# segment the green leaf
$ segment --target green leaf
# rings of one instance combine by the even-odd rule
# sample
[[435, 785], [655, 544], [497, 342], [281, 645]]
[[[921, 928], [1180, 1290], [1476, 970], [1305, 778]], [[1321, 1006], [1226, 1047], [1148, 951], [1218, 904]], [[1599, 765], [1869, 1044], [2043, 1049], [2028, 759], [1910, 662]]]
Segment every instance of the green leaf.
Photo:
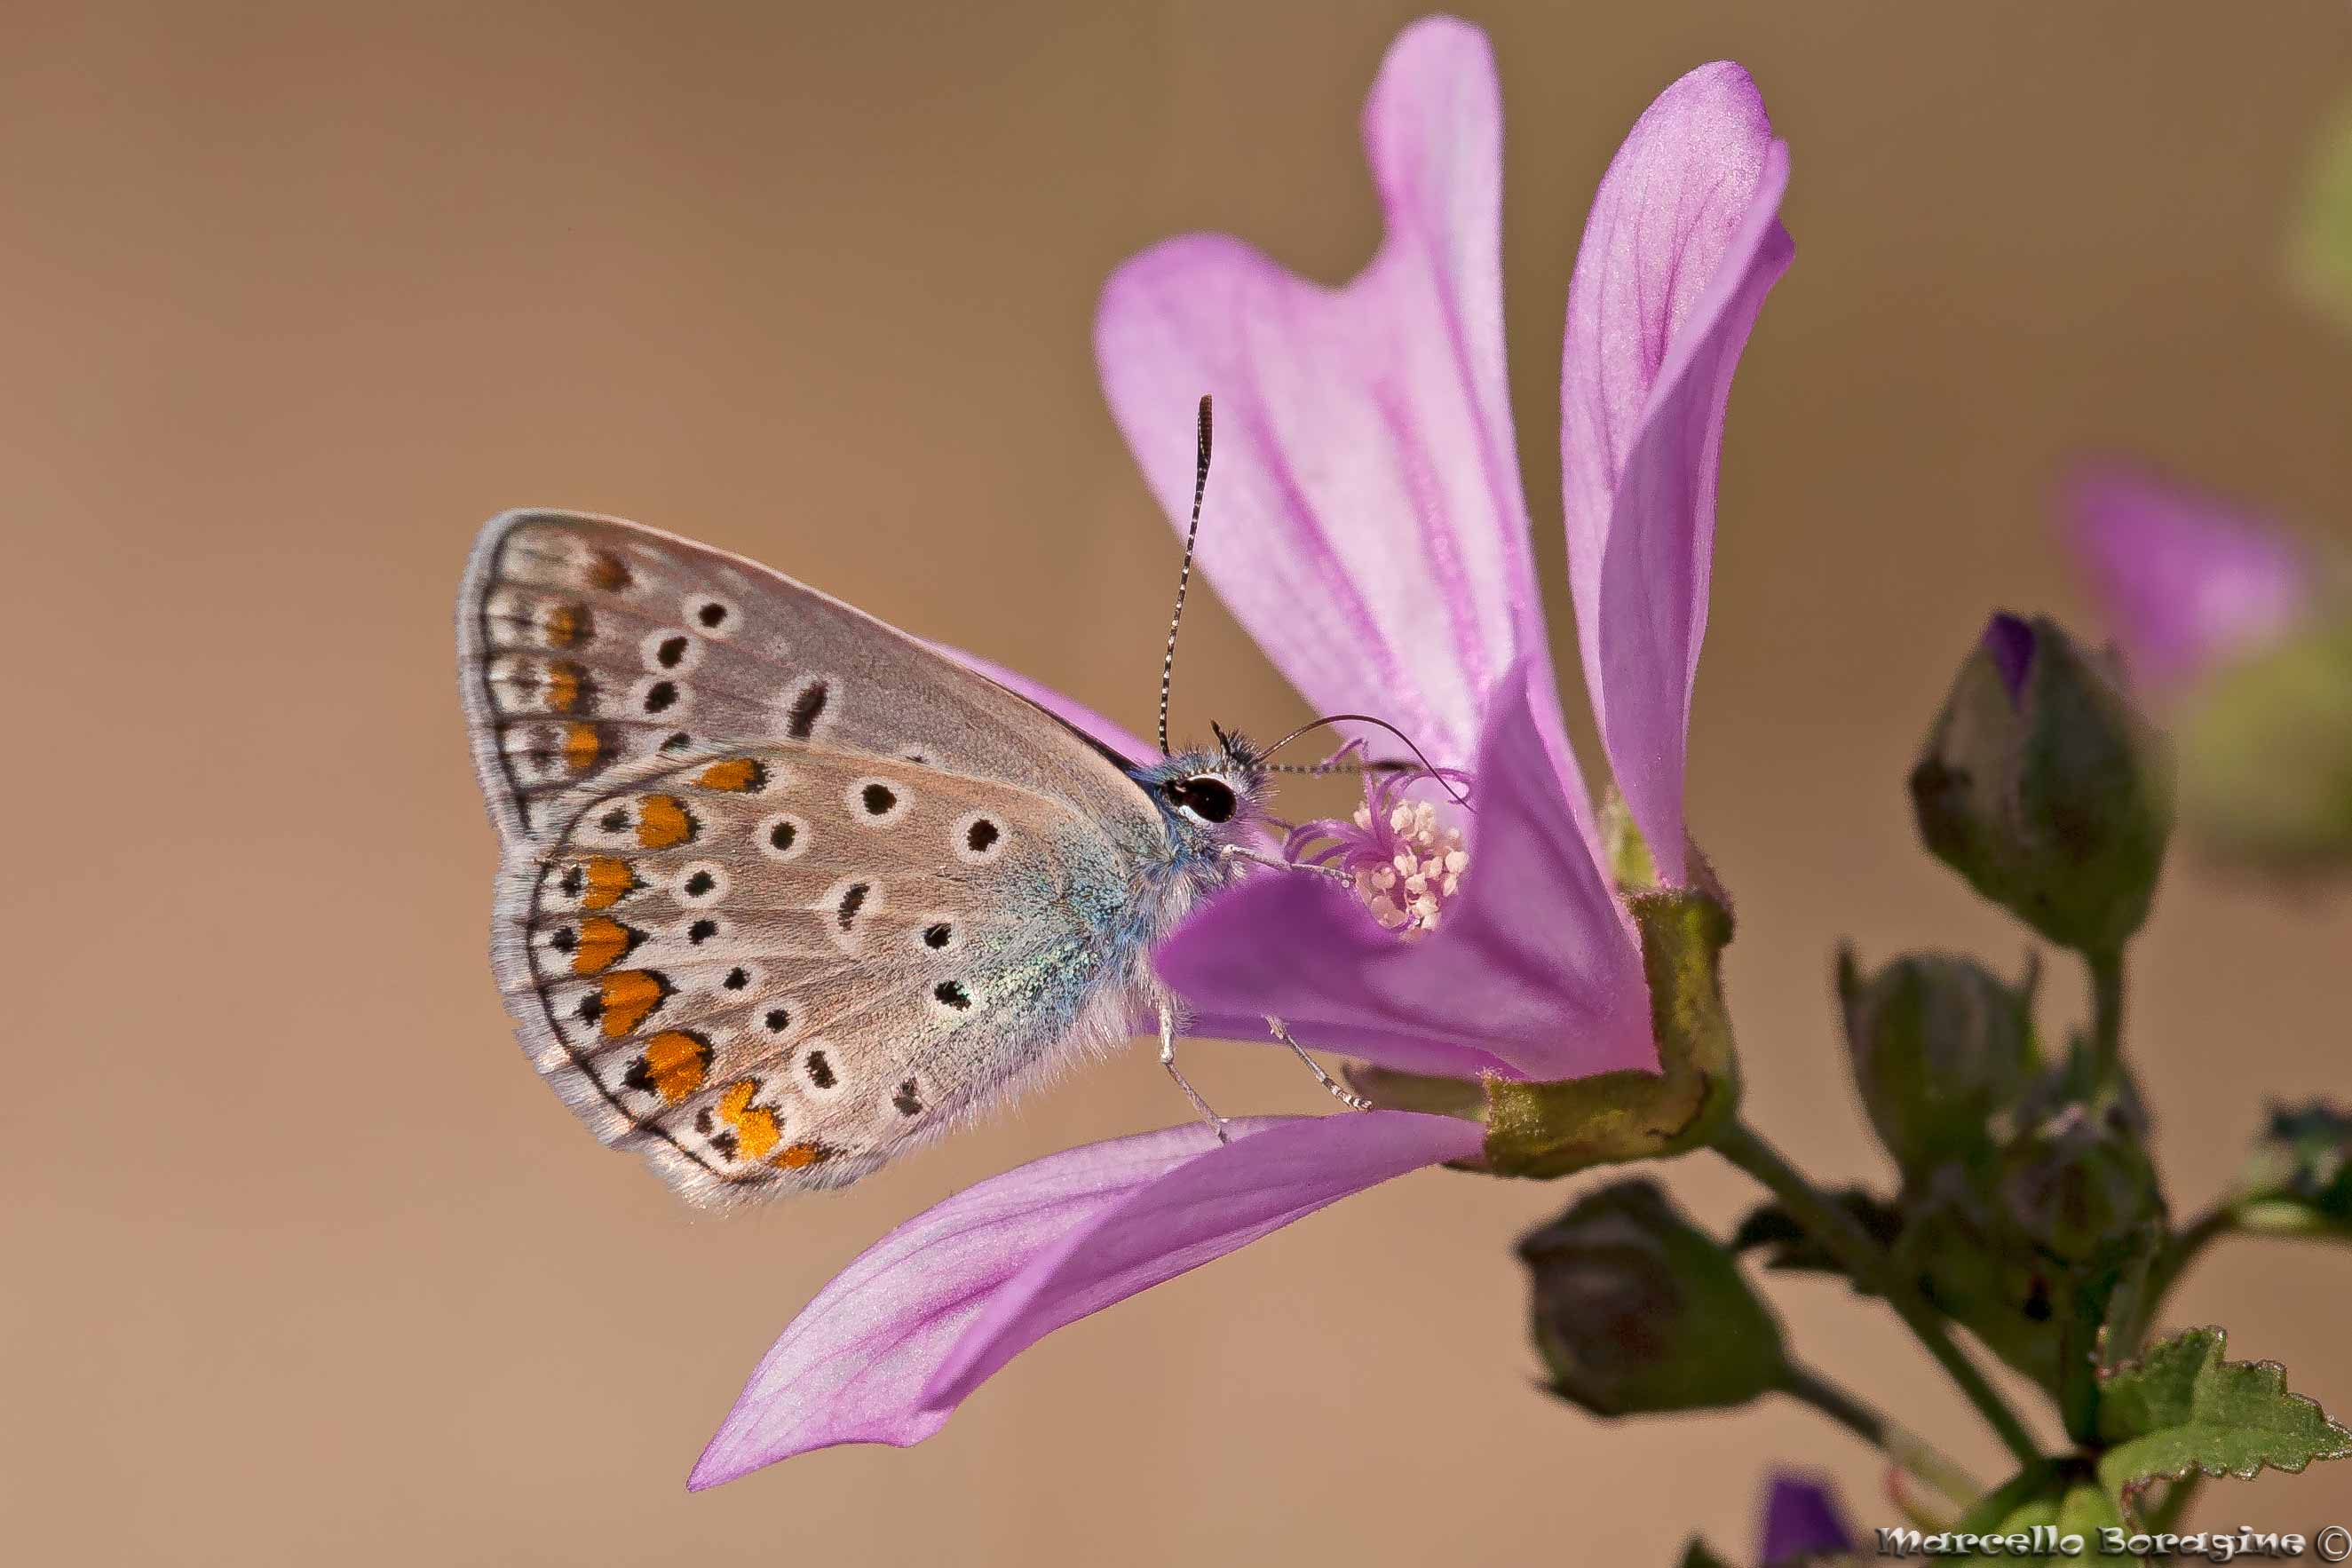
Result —
[[[2121, 1525], [2121, 1516], [2082, 1459], [2072, 1458], [2040, 1461], [1982, 1499], [1952, 1529], [1955, 1533], [2003, 1534], [2029, 1533], [2037, 1526], [2053, 1527], [2059, 1538], [2076, 1533], [2092, 1540], [2100, 1527]], [[2023, 1565], [2037, 1563], [2063, 1564], [2072, 1560], [2060, 1557], [2009, 1559]]]
[[[1728, 1245], [1736, 1253], [1762, 1249], [1764, 1267], [1774, 1270], [1845, 1275], [1845, 1269], [1776, 1200], [1759, 1205], [1742, 1220]], [[1899, 1209], [1864, 1189], [1854, 1186], [1830, 1194], [1883, 1247], [1892, 1247], [1903, 1228]]]
[[2312, 1461], [2352, 1456], [2352, 1430], [2328, 1419], [2313, 1400], [2285, 1392], [2285, 1370], [2274, 1362], [2233, 1363], [2223, 1359], [2226, 1333], [2218, 1327], [2195, 1328], [2153, 1346], [2137, 1362], [2125, 1363], [2105, 1376], [2099, 1407], [2100, 1437], [2110, 1447], [2098, 1463], [2099, 1479], [2120, 1510], [2137, 1489], [2155, 1479], [2179, 1480], [2194, 1473], [2249, 1479], [2266, 1467], [2298, 1473]]
[[1727, 1564], [1708, 1548], [1701, 1539], [1695, 1536], [1690, 1540], [1679, 1568], [1727, 1568]]
[[2352, 327], [2352, 103], [2339, 107], [2318, 141], [2303, 205], [2290, 234], [2288, 251], [2289, 274], [2298, 291], [2311, 303]]
[[2005, 1483], [1981, 1497], [1952, 1528], [1955, 1532], [1986, 1532], [2003, 1525], [2037, 1506], [2051, 1502], [2079, 1478], [2079, 1468], [2074, 1460], [2044, 1459], [2022, 1469]]
[[2242, 1171], [2231, 1204], [2238, 1224], [2245, 1228], [2284, 1235], [2316, 1235], [2352, 1239], [2352, 1112], [2321, 1100], [2296, 1110], [2274, 1105], [2263, 1134], [2257, 1140]]

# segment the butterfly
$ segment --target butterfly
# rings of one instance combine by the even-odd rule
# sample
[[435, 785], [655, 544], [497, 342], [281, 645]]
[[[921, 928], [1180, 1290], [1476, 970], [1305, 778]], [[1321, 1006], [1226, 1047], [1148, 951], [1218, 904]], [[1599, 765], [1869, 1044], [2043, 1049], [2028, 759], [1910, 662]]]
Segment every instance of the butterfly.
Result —
[[[968, 1121], [1055, 1069], [1125, 1040], [1139, 1020], [1157, 1016], [1163, 1064], [1211, 1125], [1222, 1124], [1174, 1065], [1178, 1003], [1151, 972], [1150, 949], [1201, 900], [1262, 863], [1269, 753], [1218, 729], [1216, 745], [1132, 761], [929, 644], [751, 561], [617, 518], [526, 510], [486, 523], [467, 566], [457, 615], [461, 690], [478, 778], [503, 842], [490, 942], [494, 972], [529, 1059], [602, 1141], [642, 1153], [675, 1191], [699, 1206], [845, 1184]], [[1208, 469], [1210, 411], [1202, 399], [1193, 526]], [[1268, 1019], [1336, 1096], [1351, 1097]], [[1174, 639], [1161, 676], [1161, 751]]]

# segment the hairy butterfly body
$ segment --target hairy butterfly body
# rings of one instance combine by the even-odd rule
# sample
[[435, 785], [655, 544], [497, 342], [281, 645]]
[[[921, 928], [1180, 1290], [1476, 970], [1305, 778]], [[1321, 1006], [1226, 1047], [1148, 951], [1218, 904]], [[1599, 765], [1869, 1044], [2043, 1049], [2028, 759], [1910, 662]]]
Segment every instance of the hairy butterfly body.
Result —
[[754, 563], [617, 519], [527, 510], [494, 518], [477, 541], [457, 607], [460, 682], [478, 774], [504, 847], [491, 941], [496, 975], [530, 1061], [603, 1141], [641, 1152], [680, 1194], [701, 1205], [847, 1183], [972, 1117], [1055, 1067], [1119, 1042], [1156, 1013], [1168, 1060], [1174, 1007], [1150, 968], [1150, 947], [1200, 899], [1241, 871], [1266, 772], [1244, 742], [1134, 763], [932, 647]]

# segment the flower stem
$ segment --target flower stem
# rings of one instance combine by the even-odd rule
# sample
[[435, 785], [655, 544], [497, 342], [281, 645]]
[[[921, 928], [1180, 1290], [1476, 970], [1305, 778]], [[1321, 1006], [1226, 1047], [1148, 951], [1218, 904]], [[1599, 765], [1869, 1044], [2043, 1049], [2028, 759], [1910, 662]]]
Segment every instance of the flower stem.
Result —
[[2085, 954], [2093, 987], [2093, 1044], [2101, 1080], [2113, 1076], [2120, 1062], [2124, 1006], [2124, 961], [2120, 949], [2108, 952]]
[[2202, 1476], [2193, 1472], [2183, 1479], [2169, 1482], [2163, 1499], [2147, 1515], [2147, 1528], [2151, 1532], [2159, 1533], [2172, 1530], [2181, 1522], [2200, 1490]]
[[2032, 1434], [1962, 1350], [1909, 1281], [1901, 1278], [1883, 1248], [1847, 1211], [1829, 1199], [1745, 1121], [1735, 1120], [1715, 1139], [1715, 1149], [1772, 1192], [1807, 1232], [1822, 1244], [1858, 1283], [1884, 1297], [1992, 1427], [2021, 1465], [2034, 1464], [2042, 1458]]
[[1900, 1468], [1931, 1486], [1963, 1510], [1975, 1501], [1985, 1489], [1973, 1477], [1924, 1439], [1896, 1423], [1856, 1395], [1807, 1367], [1792, 1363], [1788, 1370], [1784, 1391], [1854, 1433]]
[[[2171, 1237], [2155, 1262], [2141, 1295], [2140, 1328], [2142, 1332], [2165, 1297], [2205, 1248], [2235, 1227], [2236, 1213], [2227, 1205], [2217, 1205]], [[2126, 1354], [2135, 1353], [2136, 1345], [2122, 1352]]]

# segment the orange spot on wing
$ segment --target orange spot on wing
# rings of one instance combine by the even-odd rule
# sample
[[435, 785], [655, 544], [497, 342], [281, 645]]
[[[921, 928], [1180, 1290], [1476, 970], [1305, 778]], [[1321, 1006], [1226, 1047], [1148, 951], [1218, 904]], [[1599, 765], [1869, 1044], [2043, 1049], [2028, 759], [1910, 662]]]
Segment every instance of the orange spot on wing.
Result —
[[771, 1163], [782, 1169], [794, 1170], [823, 1163], [833, 1157], [835, 1151], [821, 1142], [803, 1141], [787, 1145], [775, 1155]]
[[697, 828], [696, 821], [675, 796], [656, 795], [644, 797], [641, 801], [637, 831], [640, 842], [647, 848], [662, 849], [686, 843], [693, 837]]
[[760, 1087], [758, 1080], [746, 1079], [728, 1086], [717, 1106], [718, 1118], [736, 1132], [743, 1159], [761, 1160], [781, 1142], [782, 1131], [773, 1111], [765, 1107], [752, 1108], [750, 1102]]
[[545, 700], [550, 712], [570, 713], [579, 702], [583, 688], [584, 672], [579, 665], [567, 661], [559, 661], [550, 665], [546, 672]]
[[704, 1082], [712, 1056], [712, 1047], [705, 1041], [685, 1031], [667, 1031], [648, 1040], [644, 1053], [626, 1080], [634, 1087], [646, 1088], [658, 1094], [666, 1104], [675, 1105], [690, 1097]]
[[562, 750], [566, 762], [576, 771], [585, 772], [594, 765], [601, 752], [602, 742], [596, 728], [593, 723], [576, 722], [565, 726]]
[[573, 973], [591, 976], [608, 968], [627, 953], [638, 933], [609, 916], [597, 915], [580, 922], [572, 959]]
[[581, 900], [583, 909], [593, 910], [608, 909], [639, 885], [629, 865], [617, 858], [599, 856], [590, 858], [583, 866], [586, 890]]
[[734, 758], [713, 763], [698, 775], [695, 782], [698, 786], [709, 790], [738, 793], [757, 790], [765, 781], [766, 770], [758, 761], [749, 758]]
[[543, 626], [545, 637], [550, 646], [560, 648], [569, 647], [584, 639], [588, 631], [588, 617], [583, 606], [557, 604], [548, 611]]
[[587, 582], [599, 591], [618, 592], [629, 586], [633, 579], [628, 568], [618, 557], [608, 552], [599, 552], [591, 558], [586, 570]]
[[630, 970], [609, 974], [601, 982], [601, 1028], [607, 1038], [622, 1038], [633, 1033], [663, 1002], [671, 990], [665, 977], [651, 970]]

